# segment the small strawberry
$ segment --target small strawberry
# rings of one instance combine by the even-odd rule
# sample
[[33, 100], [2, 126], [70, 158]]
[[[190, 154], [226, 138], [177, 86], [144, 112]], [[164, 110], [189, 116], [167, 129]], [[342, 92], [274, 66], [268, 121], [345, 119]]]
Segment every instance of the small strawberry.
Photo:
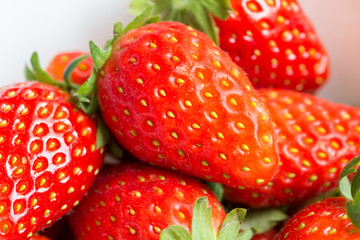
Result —
[[[47, 71], [52, 78], [59, 81], [64, 81], [64, 73], [66, 69], [72, 61], [80, 57], [88, 55], [88, 53], [76, 51], [72, 52], [63, 52], [56, 55], [51, 61], [47, 69]], [[91, 57], [87, 57], [81, 61], [75, 68], [70, 76], [70, 81], [76, 84], [80, 85], [84, 83], [90, 76], [92, 72], [93, 68], [93, 62]]]
[[268, 185], [257, 189], [249, 188], [233, 189], [225, 188], [225, 198], [233, 202], [243, 203], [253, 207], [259, 207], [278, 206], [288, 204], [296, 204], [318, 194], [329, 190], [337, 186], [337, 182], [341, 169], [355, 156], [360, 153], [360, 109], [353, 107], [332, 103], [318, 97], [286, 90], [268, 90], [264, 89], [260, 91], [270, 111], [278, 137], [278, 143], [280, 154], [281, 164], [275, 177]]
[[[105, 167], [86, 196], [70, 217], [70, 223], [78, 240], [84, 239], [88, 240], [119, 239], [141, 239], [152, 240], [159, 239], [162, 230], [173, 224], [180, 225], [187, 230], [194, 229], [191, 220], [194, 216], [205, 226], [212, 221], [209, 229], [196, 229], [211, 237], [216, 235], [226, 215], [219, 202], [207, 187], [194, 178], [183, 176], [171, 171], [161, 170], [139, 163]], [[200, 212], [193, 213], [194, 204], [199, 197], [207, 197], [208, 201], [203, 207], [199, 206]], [[212, 216], [207, 216], [206, 204], [211, 208]]]
[[35, 235], [28, 240], [50, 240], [50, 239], [44, 236], [39, 235]]
[[40, 83], [21, 83], [0, 89], [0, 226], [0, 239], [15, 240], [30, 238], [33, 234], [49, 225], [68, 212], [73, 206], [78, 204], [90, 186], [98, 172], [103, 160], [102, 150], [96, 148], [96, 128], [95, 121], [76, 108], [73, 104], [68, 102], [69, 95], [57, 88]]
[[235, 187], [240, 186], [260, 186], [266, 184], [272, 177], [277, 165], [278, 158], [273, 129], [269, 114], [257, 91], [253, 89], [244, 72], [204, 34], [177, 22], [163, 22], [150, 24], [124, 33], [115, 25], [116, 36], [111, 46], [103, 50], [93, 45], [90, 47], [98, 74], [97, 84], [100, 108], [104, 121], [120, 143], [140, 160], [165, 168], [176, 169], [183, 173]]
[[298, 213], [289, 220], [288, 221], [281, 230], [275, 239], [278, 240], [290, 240], [294, 239], [301, 240], [319, 239], [324, 240], [328, 239], [331, 240], [335, 239], [340, 240], [360, 239], [360, 230], [353, 225], [347, 216], [345, 202], [346, 204], [346, 199], [342, 197], [338, 197], [336, 198], [330, 198], [311, 205], [307, 207]]
[[[290, 89], [300, 91], [313, 91], [317, 89], [327, 80], [329, 64], [328, 55], [316, 32], [310, 21], [305, 15], [297, 0], [227, 0], [217, 1], [199, 0], [195, 1], [181, 0], [150, 0], [155, 6], [156, 12], [162, 14], [162, 20], [174, 20], [188, 24], [206, 33], [214, 39], [217, 39], [215, 24], [219, 30], [220, 47], [227, 52], [234, 62], [249, 74], [249, 78], [256, 88], [270, 87]], [[138, 10], [144, 7], [146, 0], [133, 0], [132, 6], [133, 10]], [[233, 11], [227, 19], [230, 5]], [[215, 22], [210, 15], [214, 16]]]
[[250, 239], [253, 240], [274, 240], [277, 233], [276, 230], [272, 229], [264, 233], [260, 234], [256, 234]]

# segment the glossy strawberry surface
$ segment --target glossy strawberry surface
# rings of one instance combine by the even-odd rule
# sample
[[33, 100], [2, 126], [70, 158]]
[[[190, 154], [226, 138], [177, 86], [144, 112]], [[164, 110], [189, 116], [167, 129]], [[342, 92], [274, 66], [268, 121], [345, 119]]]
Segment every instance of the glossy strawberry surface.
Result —
[[0, 226], [0, 239], [12, 240], [27, 239], [40, 230], [54, 222], [60, 217], [64, 215], [75, 205], [79, 202], [90, 186], [99, 170], [103, 160], [102, 150], [96, 148], [96, 124], [94, 120], [75, 108], [73, 104], [68, 102], [69, 95], [54, 87], [39, 83], [33, 82], [13, 85], [0, 89]]
[[[83, 56], [88, 55], [88, 53], [77, 51], [72, 52], [63, 52], [56, 55], [51, 61], [47, 69], [50, 76], [59, 81], [65, 81], [63, 76], [66, 69], [69, 64], [74, 60], [79, 57]], [[77, 67], [74, 70], [69, 79], [74, 83], [80, 85], [84, 83], [90, 76], [93, 70], [93, 62], [91, 57], [87, 57], [79, 63]]]
[[136, 163], [116, 166], [107, 166], [101, 173], [89, 192], [89, 193], [70, 216], [70, 223], [72, 224], [73, 230], [78, 240], [106, 240], [110, 239], [123, 240], [142, 239], [153, 240], [157, 240], [162, 230], [173, 224], [182, 226], [187, 230], [191, 230], [191, 225], [193, 209], [197, 198], [205, 196], [208, 198], [208, 205], [211, 208], [214, 231], [217, 231], [221, 225], [226, 215], [221, 205], [216, 198], [207, 187], [194, 178], [180, 175], [172, 171], [160, 170], [142, 163]]
[[229, 53], [233, 61], [245, 70], [249, 74], [249, 78], [256, 88], [271, 87], [288, 89], [300, 91], [313, 91], [317, 89], [327, 80], [328, 74], [329, 62], [327, 53], [309, 19], [307, 18], [297, 0], [230, 0], [233, 11], [229, 19], [225, 21], [217, 20], [216, 23], [220, 30], [220, 45], [223, 50]]
[[165, 168], [176, 169], [183, 173], [235, 187], [240, 186], [260, 186], [265, 184], [272, 178], [277, 166], [278, 158], [273, 129], [268, 111], [257, 92], [253, 89], [244, 72], [232, 62], [230, 58], [213, 43], [207, 36], [180, 23], [172, 22], [162, 22], [145, 26], [128, 32], [114, 43], [111, 56], [99, 72], [98, 79], [99, 102], [103, 119], [120, 143], [140, 160]]
[[337, 185], [339, 176], [342, 169], [348, 162], [360, 152], [360, 109], [353, 107], [332, 103], [318, 97], [293, 91], [281, 90], [268, 90], [264, 89], [260, 91], [270, 111], [278, 137], [278, 142], [281, 160], [280, 166], [273, 180], [266, 186], [256, 189], [247, 188], [243, 189], [227, 189], [226, 198], [231, 201], [243, 203], [255, 207], [279, 206], [286, 204], [294, 204], [331, 189]]
[[330, 198], [311, 205], [302, 210], [290, 219], [284, 226], [275, 239], [278, 240], [310, 240], [317, 239], [332, 240], [336, 239], [337, 240], [360, 239], [360, 230], [356, 228], [350, 221], [346, 214], [346, 206], [345, 208], [346, 199], [341, 197], [336, 198]]

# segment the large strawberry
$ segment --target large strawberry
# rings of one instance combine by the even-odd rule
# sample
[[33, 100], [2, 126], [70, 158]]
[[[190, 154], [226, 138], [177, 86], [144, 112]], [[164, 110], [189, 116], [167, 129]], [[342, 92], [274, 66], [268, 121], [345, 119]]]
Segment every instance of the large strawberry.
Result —
[[36, 232], [49, 225], [68, 212], [73, 206], [78, 204], [90, 186], [98, 172], [103, 160], [103, 149], [96, 149], [96, 122], [81, 111], [76, 109], [74, 105], [68, 102], [69, 95], [54, 87], [35, 82], [17, 84], [3, 88], [0, 92], [0, 224], [0, 239], [13, 240], [26, 239], [32, 236]]
[[171, 168], [187, 174], [234, 187], [243, 186], [260, 186], [266, 184], [272, 177], [277, 166], [278, 158], [272, 123], [267, 110], [257, 92], [253, 89], [244, 72], [232, 62], [230, 58], [221, 50], [204, 34], [177, 22], [161, 22], [147, 25], [122, 34], [120, 25], [115, 25], [115, 37], [112, 45], [103, 50], [91, 44], [92, 54], [98, 73], [97, 83], [100, 108], [104, 120], [119, 142], [134, 155], [141, 160], [163, 168]]
[[330, 198], [311, 205], [307, 207], [298, 213], [287, 222], [275, 239], [278, 240], [291, 240], [295, 239], [300, 240], [308, 240], [319, 239], [324, 240], [328, 239], [331, 240], [335, 239], [340, 240], [360, 239], [360, 230], [353, 225], [347, 216], [345, 207], [346, 199], [342, 197]]
[[[162, 20], [176, 20], [190, 25], [206, 33], [211, 37], [216, 38], [215, 24], [219, 30], [220, 47], [229, 54], [233, 61], [245, 70], [249, 74], [249, 78], [256, 88], [269, 87], [283, 88], [301, 91], [312, 91], [317, 89], [327, 80], [329, 64], [328, 55], [309, 19], [306, 17], [297, 0], [222, 0], [218, 1], [200, 0], [195, 1], [181, 0], [151, 0], [155, 5], [157, 12], [162, 13]], [[141, 0], [133, 0], [133, 9], [140, 9], [149, 1]], [[233, 11], [228, 19], [226, 13], [231, 5]], [[210, 13], [215, 16], [215, 23], [211, 16]]]
[[260, 91], [270, 110], [278, 137], [278, 142], [281, 160], [281, 164], [275, 177], [267, 186], [255, 189], [249, 188], [234, 189], [226, 188], [226, 199], [235, 202], [244, 203], [253, 207], [275, 206], [298, 203], [308, 198], [329, 190], [337, 185], [337, 181], [341, 170], [349, 160], [360, 153], [360, 109], [353, 107], [332, 103], [318, 97], [286, 90], [264, 90]]
[[[70, 222], [77, 239], [95, 240], [112, 239], [125, 240], [138, 239], [154, 240], [159, 239], [161, 232], [170, 225], [179, 225], [168, 229], [166, 233], [162, 233], [162, 239], [175, 239], [165, 237], [173, 232], [179, 232], [178, 228], [182, 227], [188, 230], [192, 229], [193, 236], [196, 232], [205, 239], [214, 239], [225, 217], [225, 213], [220, 203], [209, 189], [197, 180], [187, 176], [183, 176], [171, 171], [160, 170], [141, 163], [105, 167], [86, 196], [70, 217]], [[207, 197], [208, 201], [204, 206], [197, 206], [193, 213], [195, 202], [202, 197]], [[196, 229], [192, 222], [192, 218], [197, 219], [196, 226], [202, 226], [204, 229]], [[210, 207], [212, 214], [211, 219], [206, 206]], [[235, 237], [240, 230], [236, 230]]]
[[[48, 72], [50, 76], [59, 81], [64, 81], [64, 74], [69, 65], [72, 61], [77, 59], [80, 57], [87, 56], [88, 53], [77, 51], [72, 52], [63, 52], [56, 55], [51, 61], [47, 68], [47, 72]], [[93, 68], [93, 62], [90, 56], [84, 59], [78, 63], [70, 76], [70, 81], [76, 84], [80, 85], [84, 83], [90, 76], [92, 72]]]

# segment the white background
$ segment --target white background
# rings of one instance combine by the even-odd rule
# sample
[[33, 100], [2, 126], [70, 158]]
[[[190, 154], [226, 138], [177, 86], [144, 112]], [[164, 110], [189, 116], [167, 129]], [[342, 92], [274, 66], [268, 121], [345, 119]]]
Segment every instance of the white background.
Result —
[[[18, 0], [0, 0], [0, 85], [24, 81], [23, 70], [33, 51], [37, 50], [44, 68], [55, 54], [62, 51], [77, 50], [87, 50], [89, 39], [102, 46], [111, 35], [113, 23], [118, 20], [126, 24], [132, 18], [127, 9], [129, 0]], [[360, 57], [360, 0], [299, 0], [307, 14], [313, 22], [329, 52], [331, 63], [331, 76], [329, 82], [319, 91], [319, 95], [333, 101], [347, 104], [360, 106], [360, 99], [359, 95], [360, 89]]]

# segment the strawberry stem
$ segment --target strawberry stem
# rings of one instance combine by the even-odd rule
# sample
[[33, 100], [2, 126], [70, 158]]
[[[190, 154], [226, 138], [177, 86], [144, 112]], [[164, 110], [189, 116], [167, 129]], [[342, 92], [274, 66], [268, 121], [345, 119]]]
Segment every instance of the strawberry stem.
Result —
[[229, 16], [231, 11], [230, 2], [229, 0], [156, 0], [133, 0], [130, 5], [130, 8], [133, 13], [137, 13], [149, 5], [153, 5], [154, 9], [153, 13], [162, 16], [159, 18], [163, 21], [177, 21], [191, 26], [205, 33], [218, 45], [219, 43], [218, 34], [213, 17], [214, 16], [225, 21]]

